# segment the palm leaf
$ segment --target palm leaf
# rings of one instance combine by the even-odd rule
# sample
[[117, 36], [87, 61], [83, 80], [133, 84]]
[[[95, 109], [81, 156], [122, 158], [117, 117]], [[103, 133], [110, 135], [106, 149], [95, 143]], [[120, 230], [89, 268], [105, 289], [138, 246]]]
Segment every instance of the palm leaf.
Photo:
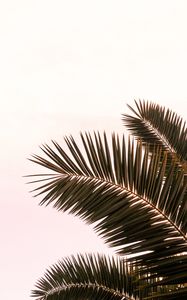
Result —
[[[169, 176], [165, 176], [167, 153], [163, 154], [159, 148], [155, 148], [154, 152], [150, 158], [148, 145], [143, 150], [140, 141], [136, 145], [130, 139], [126, 145], [124, 136], [120, 142], [119, 135], [112, 135], [110, 145], [105, 133], [102, 137], [99, 133], [94, 135], [94, 139], [90, 134], [81, 134], [82, 142], [82, 148], [78, 147], [73, 137], [64, 139], [69, 148], [71, 156], [64, 151], [57, 143], [53, 142], [55, 150], [45, 144], [42, 149], [51, 160], [35, 155], [32, 161], [56, 172], [57, 176], [36, 188], [37, 195], [44, 195], [41, 205], [53, 203], [54, 207], [63, 211], [68, 211], [91, 223], [95, 223], [95, 229], [111, 247], [117, 247], [117, 252], [123, 255], [137, 255], [136, 264], [145, 266], [145, 273], [149, 272], [154, 276], [160, 272], [160, 266], [162, 266], [162, 278], [164, 284], [173, 283], [173, 273], [178, 265], [178, 255], [181, 255], [180, 261], [185, 266], [187, 262], [187, 257], [182, 253], [187, 252], [186, 232], [187, 228], [187, 203], [186, 186], [183, 169], [178, 168], [178, 172], [174, 172], [176, 165], [175, 161], [171, 162]], [[187, 273], [179, 270], [175, 277], [175, 283], [179, 284], [187, 281]], [[172, 264], [169, 263], [172, 256]], [[130, 260], [135, 261], [132, 256]]]
[[134, 136], [141, 139], [143, 143], [148, 143], [152, 145], [156, 144], [162, 146], [166, 150], [173, 156], [177, 157], [179, 161], [183, 164], [184, 169], [187, 170], [187, 130], [186, 125], [183, 121], [181, 117], [177, 116], [177, 114], [166, 108], [151, 102], [145, 101], [135, 101], [136, 108], [134, 108], [128, 105], [128, 106], [133, 113], [133, 115], [125, 114], [123, 116], [123, 121], [127, 128], [131, 131]]
[[[151, 279], [147, 279], [145, 275], [140, 277], [137, 269], [118, 257], [110, 257], [103, 255], [96, 254], [98, 255], [88, 254], [90, 255], [81, 255], [68, 257], [63, 259], [46, 271], [44, 276], [36, 282], [36, 288], [32, 292], [32, 296], [36, 297], [39, 300], [74, 300], [72, 299], [81, 300], [87, 299], [98, 300], [113, 300], [154, 299], [178, 299], [179, 294], [181, 299], [183, 299], [187, 292], [185, 288], [182, 289], [176, 286], [170, 287], [170, 291], [168, 291], [168, 287], [158, 287], [155, 289], [153, 282], [151, 284]], [[182, 296], [181, 290], [184, 292]]]
[[32, 296], [37, 297], [38, 300], [64, 299], [69, 300], [78, 299], [76, 300], [93, 299], [121, 300], [119, 299], [127, 300], [131, 300], [139, 294], [137, 278], [127, 264], [122, 260], [113, 257], [109, 257], [102, 255], [93, 255], [79, 255], [75, 258], [74, 256], [65, 258], [54, 265], [50, 269], [46, 271], [45, 276], [38, 281], [36, 285], [36, 289], [32, 291]]

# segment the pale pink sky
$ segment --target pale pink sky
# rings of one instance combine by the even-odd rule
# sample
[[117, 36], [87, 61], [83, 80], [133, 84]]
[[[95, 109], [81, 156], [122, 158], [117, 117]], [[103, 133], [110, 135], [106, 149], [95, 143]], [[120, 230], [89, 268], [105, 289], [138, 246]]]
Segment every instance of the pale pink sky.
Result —
[[123, 131], [120, 119], [127, 103], [132, 104], [134, 98], [148, 99], [171, 108], [187, 119], [187, 84], [186, 80], [187, 60], [187, 2], [180, 0], [135, 1], [74, 0], [64, 1], [30, 0], [7, 0], [0, 3], [0, 93], [1, 109], [0, 113], [1, 169], [0, 230], [1, 245], [0, 250], [0, 294], [2, 299], [24, 300], [28, 298], [36, 280], [42, 275], [46, 268], [64, 256], [79, 252], [107, 251], [111, 253], [96, 236], [90, 228], [77, 219], [57, 212], [50, 207], [46, 208], [37, 206], [39, 199], [34, 199], [29, 192], [30, 186], [25, 185], [26, 180], [22, 176], [37, 170], [26, 159], [32, 153], [40, 153], [38, 145], [56, 138], [58, 142], [63, 142], [63, 136], [71, 133], [76, 137], [80, 130]]

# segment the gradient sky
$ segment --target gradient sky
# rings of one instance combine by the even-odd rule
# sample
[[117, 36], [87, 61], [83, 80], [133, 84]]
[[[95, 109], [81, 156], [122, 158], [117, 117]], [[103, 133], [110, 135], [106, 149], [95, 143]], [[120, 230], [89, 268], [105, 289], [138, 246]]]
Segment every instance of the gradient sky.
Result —
[[0, 3], [0, 94], [1, 108], [0, 112], [1, 170], [0, 229], [1, 244], [0, 251], [0, 294], [2, 299], [27, 300], [35, 282], [44, 272], [46, 268], [64, 256], [79, 252], [111, 252], [93, 232], [92, 228], [83, 224], [79, 219], [56, 212], [50, 207], [46, 208], [37, 206], [39, 199], [34, 199], [29, 192], [29, 187], [22, 175], [33, 173], [36, 169], [26, 158], [33, 153], [40, 154], [39, 144], [55, 139], [63, 145], [63, 135], [73, 134], [76, 138], [80, 130], [102, 130], [122, 132], [121, 114], [127, 110], [126, 103], [132, 104], [134, 98], [148, 99], [171, 108], [187, 120], [187, 2], [180, 0], [105, 1], [71, 0], [66, 1], [30, 0], [7, 0]]

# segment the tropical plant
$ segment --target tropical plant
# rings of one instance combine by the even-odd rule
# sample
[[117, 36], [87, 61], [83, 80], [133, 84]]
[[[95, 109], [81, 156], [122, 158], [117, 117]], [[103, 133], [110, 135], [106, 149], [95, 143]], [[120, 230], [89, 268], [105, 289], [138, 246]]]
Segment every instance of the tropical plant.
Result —
[[53, 171], [51, 175], [37, 175], [43, 177], [31, 182], [40, 183], [34, 190], [36, 196], [42, 196], [41, 205], [47, 205], [52, 204], [59, 211], [67, 211], [94, 225], [95, 230], [109, 246], [114, 247], [116, 253], [113, 258], [102, 255], [87, 254], [68, 257], [53, 265], [37, 283], [32, 295], [41, 300], [71, 300], [75, 299], [79, 300], [156, 299], [187, 299], [187, 293], [187, 177], [187, 131], [185, 122], [173, 112], [153, 103], [142, 101], [135, 101], [136, 108], [129, 107], [133, 114], [123, 116], [123, 121], [135, 138], [122, 136], [113, 133], [110, 138], [105, 134], [95, 133], [91, 135], [90, 133], [80, 134], [82, 143], [78, 145], [72, 136], [64, 138], [69, 151], [65, 151], [57, 142], [52, 141], [53, 146], [45, 145], [41, 146], [45, 156], [34, 155], [30, 160], [35, 163]]

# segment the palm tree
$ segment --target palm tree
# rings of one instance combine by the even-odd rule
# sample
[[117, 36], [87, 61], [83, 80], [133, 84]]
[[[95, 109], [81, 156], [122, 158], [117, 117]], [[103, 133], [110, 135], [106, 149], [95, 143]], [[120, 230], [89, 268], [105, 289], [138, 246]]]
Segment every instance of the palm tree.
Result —
[[135, 101], [135, 108], [129, 107], [133, 114], [123, 116], [123, 121], [134, 137], [128, 137], [112, 134], [110, 138], [105, 134], [95, 133], [91, 135], [90, 133], [80, 134], [82, 144], [78, 145], [72, 136], [65, 138], [65, 143], [69, 149], [69, 153], [62, 148], [57, 142], [52, 141], [53, 146], [45, 145], [41, 146], [45, 156], [34, 155], [30, 160], [52, 171], [51, 175], [38, 175], [43, 177], [31, 182], [40, 183], [34, 190], [36, 196], [42, 196], [41, 205], [47, 205], [52, 204], [59, 211], [67, 211], [94, 225], [95, 230], [109, 246], [114, 247], [116, 253], [113, 258], [103, 255], [95, 254], [80, 255], [65, 258], [51, 267], [37, 283], [32, 295], [40, 300], [71, 300], [75, 299], [79, 300], [156, 299], [187, 299], [187, 293], [187, 189], [187, 131], [185, 123], [182, 119], [168, 109], [147, 101]]

